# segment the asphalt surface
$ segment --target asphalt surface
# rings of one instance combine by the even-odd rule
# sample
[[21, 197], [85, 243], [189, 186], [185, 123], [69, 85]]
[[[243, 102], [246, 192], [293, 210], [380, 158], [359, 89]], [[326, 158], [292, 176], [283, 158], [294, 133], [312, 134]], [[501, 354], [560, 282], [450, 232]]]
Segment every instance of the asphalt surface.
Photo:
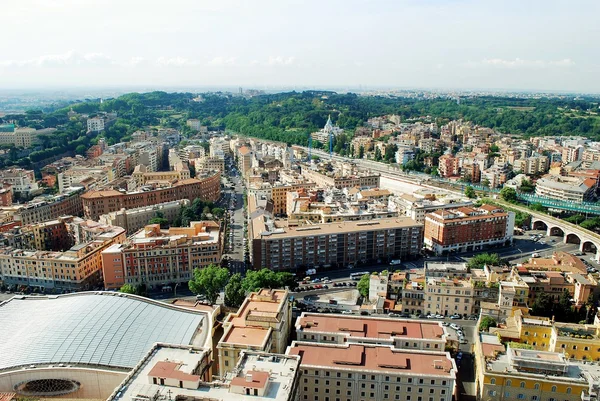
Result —
[[229, 182], [234, 184], [234, 189], [226, 188], [224, 191], [224, 197], [227, 199], [226, 206], [229, 212], [229, 237], [226, 239], [228, 252], [222, 256], [230, 260], [229, 268], [232, 273], [245, 273], [244, 252], [244, 213], [243, 190], [242, 179], [231, 169], [227, 169], [229, 173]]

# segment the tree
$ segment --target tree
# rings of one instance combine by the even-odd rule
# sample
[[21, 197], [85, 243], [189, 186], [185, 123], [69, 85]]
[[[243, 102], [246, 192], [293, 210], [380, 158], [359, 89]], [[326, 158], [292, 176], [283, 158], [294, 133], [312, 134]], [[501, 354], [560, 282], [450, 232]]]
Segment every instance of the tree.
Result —
[[512, 203], [516, 202], [517, 198], [517, 194], [515, 189], [508, 187], [504, 187], [500, 192], [500, 196], [504, 201]]
[[227, 283], [229, 275], [228, 269], [220, 267], [211, 263], [210, 265], [204, 268], [196, 268], [194, 271], [194, 277], [189, 282], [189, 287], [192, 292], [196, 294], [203, 294], [210, 303], [215, 303], [218, 297], [220, 292]]
[[545, 292], [540, 292], [536, 297], [532, 304], [531, 309], [531, 314], [535, 316], [540, 316], [551, 317], [553, 312], [553, 301], [551, 297]]
[[382, 160], [382, 156], [381, 151], [379, 147], [376, 147], [375, 150], [375, 159], [376, 161], [380, 161]]
[[125, 284], [118, 290], [122, 293], [132, 294], [136, 294], [136, 289], [133, 285], [129, 284]]
[[239, 307], [245, 299], [245, 291], [243, 290], [242, 283], [243, 280], [241, 274], [235, 273], [230, 277], [229, 281], [225, 287], [224, 294], [224, 302], [226, 306], [233, 307]]
[[361, 145], [359, 148], [358, 158], [361, 159], [363, 159], [365, 151], [364, 146]]
[[481, 185], [486, 187], [490, 187], [490, 183], [489, 179], [485, 178], [481, 181]]
[[82, 145], [78, 145], [75, 150], [75, 153], [79, 155], [84, 155], [86, 153], [87, 147], [85, 145], [81, 144]]
[[487, 332], [492, 327], [497, 327], [497, 323], [496, 320], [489, 316], [483, 316], [479, 325], [479, 331]]
[[292, 290], [296, 289], [297, 283], [292, 274], [288, 272], [274, 272], [268, 269], [264, 268], [258, 271], [254, 270], [248, 271], [242, 283], [243, 288], [246, 293], [258, 290], [264, 288], [275, 289], [288, 287]]
[[498, 266], [504, 264], [500, 257], [497, 253], [492, 254], [488, 253], [480, 253], [469, 260], [468, 265], [469, 269], [482, 269], [485, 265], [489, 265]]
[[541, 203], [534, 203], [530, 205], [529, 204], [529, 209], [539, 212], [546, 212], [547, 210], [546, 206], [545, 208]]
[[466, 186], [464, 192], [465, 196], [466, 196], [469, 198], [475, 198], [476, 196], [476, 194], [474, 188], [471, 186]]
[[169, 228], [168, 227], [169, 223], [168, 219], [167, 219], [163, 217], [155, 217], [151, 219], [150, 219], [148, 223], [149, 224], [159, 224], [161, 229]]
[[370, 275], [366, 274], [361, 277], [361, 278], [357, 285], [357, 288], [361, 296], [366, 297], [368, 297], [369, 293], [370, 281]]

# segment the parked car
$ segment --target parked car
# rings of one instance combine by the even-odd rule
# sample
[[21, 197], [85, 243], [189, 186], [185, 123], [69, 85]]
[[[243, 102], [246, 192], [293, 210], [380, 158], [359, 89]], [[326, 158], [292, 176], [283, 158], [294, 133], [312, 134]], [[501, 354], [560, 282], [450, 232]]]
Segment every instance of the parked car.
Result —
[[460, 326], [454, 323], [451, 323], [450, 326], [452, 328], [455, 330], [460, 330]]
[[400, 317], [400, 315], [396, 313], [388, 313], [388, 317]]
[[450, 316], [450, 319], [461, 319], [462, 317], [462, 316], [458, 314], [454, 314]]
[[449, 323], [444, 321], [443, 323], [442, 321], [442, 326], [448, 326], [449, 324]]
[[444, 316], [440, 314], [436, 314], [435, 317], [437, 319], [443, 319], [444, 317]]
[[351, 311], [345, 310], [341, 312], [343, 313], [341, 314], [347, 315], [351, 315], [354, 313]]

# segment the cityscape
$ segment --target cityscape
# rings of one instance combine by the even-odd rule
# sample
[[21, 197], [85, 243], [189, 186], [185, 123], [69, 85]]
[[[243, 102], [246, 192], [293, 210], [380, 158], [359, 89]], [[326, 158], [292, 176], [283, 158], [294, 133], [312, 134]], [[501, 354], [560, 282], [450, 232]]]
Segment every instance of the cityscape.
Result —
[[529, 4], [508, 0], [502, 10], [486, 2], [356, 2], [222, 2], [176, 0], [170, 3], [123, 1], [25, 1], [2, 6], [10, 38], [0, 62], [0, 401], [599, 401], [600, 393], [600, 90], [597, 84], [598, 55], [592, 51], [600, 3], [532, 0]]

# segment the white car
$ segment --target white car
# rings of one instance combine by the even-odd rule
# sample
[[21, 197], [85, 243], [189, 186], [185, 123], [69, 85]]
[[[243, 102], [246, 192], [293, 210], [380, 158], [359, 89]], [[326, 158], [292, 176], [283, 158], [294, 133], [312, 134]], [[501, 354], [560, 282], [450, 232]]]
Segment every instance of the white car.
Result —
[[341, 312], [344, 315], [352, 315], [353, 313], [354, 312], [347, 310], [345, 310]]
[[454, 329], [455, 330], [460, 330], [460, 326], [454, 323], [450, 324], [450, 327]]

